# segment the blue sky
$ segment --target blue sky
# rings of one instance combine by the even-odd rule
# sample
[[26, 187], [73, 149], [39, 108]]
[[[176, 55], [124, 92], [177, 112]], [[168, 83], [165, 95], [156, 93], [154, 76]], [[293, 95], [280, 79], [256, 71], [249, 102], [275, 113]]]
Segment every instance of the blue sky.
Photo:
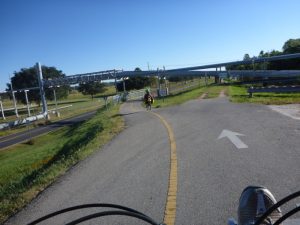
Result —
[[212, 0], [206, 1], [130, 0], [0, 0], [0, 91], [4, 90], [9, 79], [9, 75], [13, 76], [14, 71], [33, 66], [37, 62], [60, 69], [67, 75], [111, 69], [133, 70], [136, 66], [146, 71], [148, 62], [152, 70], [158, 67], [174, 68], [229, 61], [241, 59], [246, 52], [251, 55], [258, 55], [260, 50], [269, 51], [274, 49], [281, 50], [284, 42], [291, 38], [300, 38], [300, 0], [254, 0], [250, 1], [232, 0], [223, 1]]

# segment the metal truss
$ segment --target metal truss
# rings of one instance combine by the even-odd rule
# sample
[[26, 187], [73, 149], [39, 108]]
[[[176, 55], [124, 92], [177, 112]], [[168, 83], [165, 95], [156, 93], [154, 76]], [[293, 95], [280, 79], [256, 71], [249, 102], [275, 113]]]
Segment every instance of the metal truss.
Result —
[[[278, 77], [282, 76], [285, 77], [298, 76], [300, 75], [300, 71], [296, 70], [284, 70], [280, 71], [268, 70], [246, 70], [218, 71], [218, 68], [235, 65], [247, 65], [251, 64], [290, 59], [300, 58], [300, 52], [295, 54], [291, 54], [268, 57], [260, 57], [249, 60], [236, 61], [224, 63], [205, 65], [201, 66], [189, 67], [167, 70], [145, 71], [133, 71], [111, 70], [102, 71], [89, 73], [79, 74], [68, 76], [51, 80], [43, 80], [44, 87], [47, 87], [74, 84], [88, 82], [99, 82], [105, 80], [120, 79], [129, 77], [142, 76], [161, 76], [165, 77], [178, 76], [215, 76], [219, 77], [226, 76], [237, 77], [241, 76], [258, 77]], [[204, 69], [216, 69], [216, 71], [206, 70], [205, 72]]]
[[44, 87], [50, 87], [68, 85], [81, 83], [90, 82], [99, 82], [103, 80], [108, 80], [115, 79], [118, 72], [120, 72], [120, 70], [105, 70], [107, 71], [102, 71], [89, 73], [79, 74], [67, 76], [55, 79], [49, 80], [51, 79], [47, 80], [44, 79], [43, 82]]

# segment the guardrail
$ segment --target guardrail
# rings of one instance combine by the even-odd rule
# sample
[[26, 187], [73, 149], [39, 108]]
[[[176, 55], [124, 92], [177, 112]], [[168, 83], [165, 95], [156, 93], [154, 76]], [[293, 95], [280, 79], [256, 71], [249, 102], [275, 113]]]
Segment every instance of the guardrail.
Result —
[[252, 97], [253, 95], [253, 93], [261, 93], [265, 92], [270, 93], [268, 92], [279, 93], [295, 93], [299, 92], [300, 94], [300, 86], [282, 86], [278, 87], [264, 87], [256, 88], [252, 87], [248, 89], [249, 97]]
[[145, 92], [145, 89], [140, 89], [142, 90], [136, 90], [128, 92], [127, 91], [126, 100], [142, 100], [144, 96]]
[[[38, 120], [42, 119], [46, 119], [46, 118], [45, 114], [37, 114], [39, 115], [32, 116], [22, 119], [20, 119], [13, 121], [0, 124], [0, 130], [1, 130], [18, 126], [22, 125], [26, 125]], [[115, 96], [104, 97], [105, 103], [100, 106], [106, 106], [107, 108], [108, 103], [111, 102], [115, 104], [119, 103], [121, 98], [121, 96], [119, 95], [113, 95]], [[66, 105], [68, 106], [64, 106], [57, 108], [49, 109], [48, 112], [57, 113], [58, 111], [56, 110], [67, 108], [73, 106], [71, 105]]]

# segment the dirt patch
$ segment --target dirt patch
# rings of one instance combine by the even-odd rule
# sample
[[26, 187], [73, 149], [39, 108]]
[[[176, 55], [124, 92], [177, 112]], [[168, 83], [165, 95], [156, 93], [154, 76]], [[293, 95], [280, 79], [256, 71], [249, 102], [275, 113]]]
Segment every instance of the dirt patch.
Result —
[[219, 93], [219, 97], [222, 98], [222, 97], [226, 97], [225, 90], [223, 90]]
[[203, 93], [199, 98], [201, 101], [201, 99], [205, 99], [207, 97], [207, 93]]

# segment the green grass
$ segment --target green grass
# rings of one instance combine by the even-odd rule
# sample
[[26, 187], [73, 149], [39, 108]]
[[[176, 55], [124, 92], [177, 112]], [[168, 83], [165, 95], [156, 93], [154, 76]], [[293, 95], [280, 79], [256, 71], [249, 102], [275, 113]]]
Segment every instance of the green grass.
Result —
[[[111, 95], [115, 94], [115, 88], [112, 86], [108, 86], [106, 92], [96, 95], [93, 100], [90, 96], [84, 95], [76, 91], [72, 91], [69, 95], [67, 99], [62, 100], [58, 101], [58, 108], [65, 106], [72, 105], [71, 107], [65, 108], [58, 110], [60, 113], [60, 117], [57, 117], [55, 114], [49, 113], [51, 123], [59, 120], [68, 118], [98, 109], [100, 107], [104, 104], [103, 95]], [[0, 137], [3, 136], [12, 134], [36, 127], [40, 124], [45, 123], [45, 120], [40, 120], [28, 126], [22, 126], [11, 129], [0, 131]], [[17, 119], [13, 113], [10, 113], [11, 116], [7, 116], [7, 119], [4, 121], [1, 117], [0, 123], [14, 121]], [[27, 117], [27, 109], [19, 110], [20, 119]], [[55, 103], [52, 101], [48, 101], [48, 110], [55, 109]], [[37, 107], [35, 108], [31, 108], [35, 111], [31, 114], [36, 114], [43, 109]]]
[[281, 93], [283, 94], [277, 93], [254, 93], [252, 98], [249, 98], [249, 96], [247, 92], [248, 87], [246, 86], [230, 86], [229, 89], [230, 100], [233, 102], [242, 103], [252, 103], [265, 104], [270, 105], [268, 104], [278, 105], [285, 104], [300, 103], [300, 93]]
[[0, 224], [7, 218], [31, 200], [42, 190], [54, 181], [57, 177], [66, 172], [68, 168], [89, 155], [109, 141], [116, 134], [121, 131], [124, 126], [123, 120], [119, 115], [119, 106], [115, 106], [108, 110], [99, 110], [96, 116], [85, 122], [61, 129], [43, 136], [33, 139], [33, 145], [25, 144], [20, 144], [0, 152]]
[[170, 95], [164, 98], [158, 99], [156, 99], [153, 105], [154, 108], [166, 107], [169, 106], [181, 104], [189, 100], [195, 99], [199, 98], [202, 94], [206, 93], [207, 94], [205, 98], [213, 98], [218, 97], [221, 91], [224, 90], [225, 93], [227, 93], [228, 86], [220, 86], [210, 85], [208, 86], [197, 87], [191, 90], [187, 90], [187, 91], [172, 95]]
[[[198, 79], [200, 78], [196, 78], [193, 80], [184, 81], [176, 82], [169, 82], [168, 86], [169, 90], [169, 93], [175, 95], [173, 94], [177, 94], [183, 92], [182, 88], [189, 86], [193, 86], [192, 87], [185, 90], [185, 91], [190, 90], [192, 90], [198, 87], [205, 86], [205, 80], [204, 78]], [[210, 78], [211, 79], [207, 79], [207, 84], [209, 85], [213, 83], [214, 83], [214, 79]]]
[[247, 92], [248, 86], [246, 85], [232, 85], [228, 86], [224, 85], [218, 85], [210, 84], [212, 85], [197, 87], [191, 90], [189, 90], [176, 94], [170, 95], [164, 98], [157, 99], [153, 105], [154, 108], [157, 108], [169, 106], [181, 104], [189, 100], [199, 98], [203, 93], [207, 93], [205, 98], [214, 98], [218, 97], [221, 91], [224, 91], [225, 95], [230, 96], [230, 101], [240, 103], [247, 103], [268, 104], [272, 104], [276, 105], [285, 104], [300, 103], [300, 93], [254, 93], [252, 98], [250, 98]]

